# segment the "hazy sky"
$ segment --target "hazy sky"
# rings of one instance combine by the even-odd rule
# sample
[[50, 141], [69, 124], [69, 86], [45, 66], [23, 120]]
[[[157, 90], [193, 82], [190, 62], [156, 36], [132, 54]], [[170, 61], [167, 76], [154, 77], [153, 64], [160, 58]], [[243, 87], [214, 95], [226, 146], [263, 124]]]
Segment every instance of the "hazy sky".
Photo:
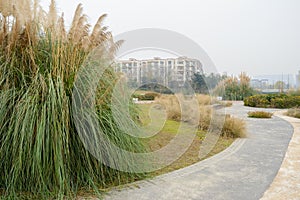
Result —
[[[65, 12], [66, 22], [70, 24], [74, 12], [76, 7], [79, 3], [83, 3], [84, 11], [89, 17], [91, 23], [95, 23], [99, 15], [106, 13], [108, 16], [105, 24], [109, 26], [114, 35], [131, 30], [142, 28], [162, 28], [178, 32], [190, 38], [199, 44], [207, 53], [214, 62], [219, 72], [237, 73], [244, 71], [251, 75], [268, 74], [280, 74], [285, 73], [296, 74], [300, 68], [300, 0], [180, 0], [153, 0], [149, 1], [141, 0], [102, 0], [98, 1], [78, 0], [57, 0], [57, 6], [60, 12]], [[49, 5], [50, 0], [40, 0], [45, 7]]]

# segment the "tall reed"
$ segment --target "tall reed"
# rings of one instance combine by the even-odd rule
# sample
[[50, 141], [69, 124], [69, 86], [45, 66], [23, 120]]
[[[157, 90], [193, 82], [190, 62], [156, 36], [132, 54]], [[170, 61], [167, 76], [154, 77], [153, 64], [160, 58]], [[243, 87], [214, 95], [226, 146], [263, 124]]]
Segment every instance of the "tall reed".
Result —
[[[109, 168], [92, 156], [84, 147], [78, 135], [72, 115], [72, 101], [73, 85], [83, 62], [91, 51], [99, 45], [106, 45], [112, 59], [121, 42], [114, 42], [111, 34], [103, 24], [106, 15], [102, 15], [91, 32], [86, 16], [83, 12], [82, 5], [78, 5], [70, 29], [66, 31], [63, 16], [58, 16], [56, 11], [55, 2], [52, 0], [48, 12], [42, 10], [37, 0], [33, 1], [27, 0], [20, 0], [16, 1], [0, 1], [0, 113], [0, 193], [3, 198], [14, 199], [22, 198], [37, 199], [57, 199], [74, 198], [80, 190], [97, 190], [125, 181], [135, 180], [144, 174], [127, 173]], [[129, 136], [116, 126], [111, 110], [109, 98], [117, 78], [111, 69], [107, 69], [99, 83], [96, 105], [98, 112], [99, 124], [104, 127], [104, 132], [108, 137], [113, 138], [120, 147], [125, 147], [129, 150], [143, 152], [144, 148], [142, 144], [138, 139]], [[128, 123], [134, 127], [134, 121], [129, 119]]]

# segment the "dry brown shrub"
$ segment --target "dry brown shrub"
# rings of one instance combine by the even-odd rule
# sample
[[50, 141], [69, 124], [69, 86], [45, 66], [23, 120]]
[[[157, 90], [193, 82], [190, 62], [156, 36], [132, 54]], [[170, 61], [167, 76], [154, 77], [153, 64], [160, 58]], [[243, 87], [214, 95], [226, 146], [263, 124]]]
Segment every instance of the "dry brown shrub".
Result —
[[196, 96], [199, 103], [199, 105], [208, 105], [212, 104], [213, 100], [214, 100], [211, 96], [202, 94], [197, 94]]
[[245, 122], [241, 119], [235, 117], [229, 116], [231, 115], [226, 115], [225, 117], [225, 121], [222, 130], [222, 136], [224, 137], [237, 138], [246, 137], [246, 126]]

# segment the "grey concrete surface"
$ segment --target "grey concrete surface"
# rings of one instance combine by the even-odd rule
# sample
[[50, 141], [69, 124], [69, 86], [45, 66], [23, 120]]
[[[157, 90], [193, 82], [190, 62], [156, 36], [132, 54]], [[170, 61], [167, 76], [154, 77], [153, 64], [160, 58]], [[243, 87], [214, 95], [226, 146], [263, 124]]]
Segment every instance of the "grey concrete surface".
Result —
[[[264, 109], [250, 108], [242, 106], [242, 103], [235, 103], [232, 107], [226, 109], [226, 112], [244, 119], [247, 123], [248, 136], [244, 139], [238, 139], [226, 150], [210, 158], [183, 169], [159, 176], [151, 180], [136, 182], [120, 190], [114, 189], [105, 196], [105, 200], [176, 200], [200, 200], [204, 199], [215, 200], [253, 200], [260, 199], [272, 182], [280, 167], [289, 143], [293, 133], [293, 127], [287, 122], [275, 116], [270, 119], [253, 119], [247, 118], [247, 112], [254, 110], [266, 110]], [[273, 112], [276, 110], [268, 110]]]
[[285, 117], [284, 112], [275, 112], [276, 115], [289, 122], [293, 126], [294, 130], [293, 136], [289, 144], [288, 148], [281, 166], [277, 174], [270, 187], [265, 192], [261, 200], [299, 200], [300, 198], [300, 119], [295, 118], [286, 116]]

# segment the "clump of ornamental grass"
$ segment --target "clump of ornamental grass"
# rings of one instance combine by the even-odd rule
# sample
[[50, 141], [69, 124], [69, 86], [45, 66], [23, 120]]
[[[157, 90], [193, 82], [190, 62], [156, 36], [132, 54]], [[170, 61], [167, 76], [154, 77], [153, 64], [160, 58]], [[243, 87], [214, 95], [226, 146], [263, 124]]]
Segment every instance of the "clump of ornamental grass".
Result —
[[234, 117], [233, 117], [229, 115], [225, 115], [225, 120], [222, 129], [222, 133], [220, 134], [224, 137], [231, 138], [242, 138], [246, 137], [246, 126], [245, 121], [244, 121], [241, 119]]
[[208, 105], [212, 104], [212, 103], [214, 100], [211, 96], [202, 94], [197, 94], [196, 97], [198, 101], [199, 105]]
[[[177, 94], [177, 96], [173, 95], [162, 95], [156, 99], [156, 103], [162, 105], [166, 110], [168, 119], [176, 121], [181, 121], [198, 125], [198, 129], [204, 131], [209, 131], [209, 129], [214, 129], [220, 130], [221, 136], [229, 138], [234, 138], [245, 137], [246, 133], [246, 127], [244, 121], [235, 117], [228, 115], [214, 113], [213, 108], [209, 105], [211, 101], [210, 100], [207, 95], [199, 96], [196, 97], [198, 102], [198, 108], [199, 121], [195, 122], [192, 117], [196, 115], [196, 108], [194, 108], [188, 104], [184, 105], [180, 105], [180, 99], [185, 97]], [[181, 111], [185, 110], [184, 113]]]
[[[43, 11], [39, 5], [38, 1], [22, 0], [20, 1], [0, 1], [0, 140], [0, 192], [1, 198], [16, 199], [20, 198], [37, 199], [56, 199], [75, 198], [79, 190], [97, 192], [99, 188], [105, 188], [112, 185], [137, 179], [144, 175], [131, 172], [123, 172], [107, 167], [87, 151], [78, 135], [72, 111], [72, 103], [73, 85], [85, 59], [92, 50], [99, 45], [107, 47], [111, 60], [120, 43], [114, 42], [111, 34], [103, 24], [106, 15], [102, 15], [91, 31], [86, 17], [83, 13], [82, 5], [77, 6], [71, 27], [67, 32], [65, 28], [63, 16], [58, 16], [56, 10], [54, 1], [52, 0], [48, 12]], [[96, 102], [97, 119], [105, 135], [122, 148], [135, 152], [144, 152], [144, 147], [138, 139], [129, 136], [117, 126], [118, 122], [113, 118], [110, 99], [117, 77], [109, 67], [102, 76], [97, 89]], [[134, 126], [134, 121], [126, 117], [128, 126]], [[94, 130], [93, 123], [86, 117], [85, 121]], [[115, 157], [107, 155], [112, 163]], [[134, 162], [129, 158], [127, 162]]]
[[218, 113], [213, 114], [213, 111], [211, 107], [207, 107], [201, 106], [200, 109], [199, 129], [204, 131], [208, 131], [210, 129], [214, 130], [214, 129], [218, 130], [219, 128], [220, 132], [220, 136], [227, 138], [241, 138], [246, 137], [246, 126], [245, 122], [241, 119], [232, 116], [228, 114], [224, 115], [225, 114], [216, 114]]
[[250, 111], [252, 112], [248, 112], [248, 117], [253, 118], [271, 118], [273, 114], [273, 113], [262, 111]]
[[162, 95], [158, 97], [156, 97], [155, 102], [163, 106], [166, 110], [167, 114], [167, 118], [171, 120], [178, 121], [182, 120], [181, 119], [181, 111], [180, 104], [178, 100], [175, 95]]
[[195, 105], [192, 99], [179, 93], [180, 94], [172, 95], [162, 95], [155, 98], [155, 102], [163, 106], [163, 107], [166, 111], [168, 119], [176, 121], [181, 121], [191, 123], [195, 123], [195, 119], [198, 117], [195, 117], [198, 108], [194, 108]]
[[226, 107], [230, 107], [234, 104], [232, 102], [228, 101], [219, 101], [218, 104], [220, 104], [222, 106]]
[[289, 109], [288, 110], [286, 113], [286, 115], [291, 117], [300, 118], [300, 108], [298, 107]]
[[205, 131], [207, 131], [209, 128], [211, 124], [212, 112], [212, 108], [207, 106], [200, 106], [200, 112], [199, 125], [199, 129]]

